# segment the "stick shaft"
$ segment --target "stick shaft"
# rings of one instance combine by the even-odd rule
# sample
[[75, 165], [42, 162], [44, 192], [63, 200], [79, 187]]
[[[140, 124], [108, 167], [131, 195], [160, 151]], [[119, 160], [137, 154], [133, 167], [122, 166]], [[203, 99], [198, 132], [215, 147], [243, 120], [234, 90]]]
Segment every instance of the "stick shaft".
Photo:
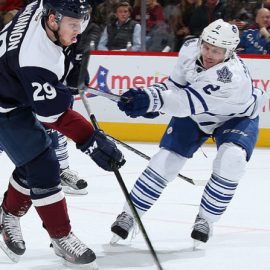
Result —
[[[130, 198], [129, 193], [124, 182], [122, 177], [118, 169], [114, 167], [114, 173], [125, 197], [127, 202], [128, 202], [130, 208], [137, 223], [138, 224], [144, 238], [149, 249], [158, 269], [163, 270], [156, 253], [153, 247], [145, 229], [143, 224], [137, 211], [131, 199]], [[83, 90], [79, 91], [79, 92], [84, 105], [90, 119], [95, 129], [99, 129], [99, 126], [97, 121], [93, 113], [91, 112], [89, 104], [84, 92]]]
[[130, 198], [128, 191], [120, 173], [119, 170], [115, 169], [114, 172], [115, 175], [124, 194], [129, 206], [136, 221], [140, 229], [145, 240], [153, 258], [155, 262], [157, 267], [159, 270], [163, 270], [156, 253], [148, 236], [144, 226], [136, 209], [131, 199]]

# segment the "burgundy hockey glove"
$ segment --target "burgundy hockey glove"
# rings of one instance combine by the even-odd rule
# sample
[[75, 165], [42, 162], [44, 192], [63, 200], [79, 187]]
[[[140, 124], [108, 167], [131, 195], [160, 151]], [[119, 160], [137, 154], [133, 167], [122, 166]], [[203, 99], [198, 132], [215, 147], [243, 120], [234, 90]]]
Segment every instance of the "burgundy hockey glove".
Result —
[[113, 142], [107, 138], [105, 134], [101, 131], [99, 130], [95, 130], [93, 135], [85, 144], [81, 145], [76, 144], [78, 149], [79, 149], [88, 155], [95, 161], [97, 165], [107, 171], [113, 171], [115, 167], [116, 168], [118, 169], [125, 164], [125, 160], [123, 155], [120, 150], [118, 150], [114, 142]]

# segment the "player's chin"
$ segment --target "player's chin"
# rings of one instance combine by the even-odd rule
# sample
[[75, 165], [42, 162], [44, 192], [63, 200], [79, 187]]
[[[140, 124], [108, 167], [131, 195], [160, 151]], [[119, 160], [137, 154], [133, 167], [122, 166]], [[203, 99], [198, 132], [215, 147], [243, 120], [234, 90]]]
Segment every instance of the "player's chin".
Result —
[[206, 69], [213, 68], [211, 67], [215, 66], [216, 63], [215, 62], [206, 61], [204, 62], [204, 66]]
[[67, 39], [63, 39], [61, 40], [61, 44], [64, 46], [69, 46], [77, 42], [77, 38], [71, 38]]

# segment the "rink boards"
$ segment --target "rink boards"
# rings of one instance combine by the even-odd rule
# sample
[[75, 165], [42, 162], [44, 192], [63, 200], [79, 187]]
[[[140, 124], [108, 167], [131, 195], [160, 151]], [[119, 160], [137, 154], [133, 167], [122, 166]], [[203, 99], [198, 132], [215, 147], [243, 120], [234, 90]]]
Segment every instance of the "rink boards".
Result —
[[[106, 92], [112, 92], [116, 94], [122, 94], [122, 92], [131, 87], [145, 87], [157, 82], [163, 82], [171, 72], [176, 62], [177, 57], [177, 53], [145, 53], [123, 52], [104, 52], [96, 51], [91, 54], [88, 68], [90, 75], [90, 86], [100, 89]], [[131, 141], [140, 141], [155, 142], [159, 141], [163, 134], [170, 118], [166, 116], [162, 116], [151, 120], [143, 118], [133, 119], [127, 117], [119, 110], [114, 102], [102, 97], [87, 96], [91, 109], [95, 114], [102, 128], [109, 134], [122, 140]], [[246, 55], [241, 58], [243, 58], [250, 71], [253, 81], [254, 86], [262, 89], [268, 93], [270, 92], [270, 79], [269, 68], [270, 56]], [[270, 100], [269, 96], [265, 105], [260, 114], [260, 132], [257, 146], [270, 146]], [[79, 98], [77, 98], [73, 107], [87, 117], [87, 115], [83, 105]]]

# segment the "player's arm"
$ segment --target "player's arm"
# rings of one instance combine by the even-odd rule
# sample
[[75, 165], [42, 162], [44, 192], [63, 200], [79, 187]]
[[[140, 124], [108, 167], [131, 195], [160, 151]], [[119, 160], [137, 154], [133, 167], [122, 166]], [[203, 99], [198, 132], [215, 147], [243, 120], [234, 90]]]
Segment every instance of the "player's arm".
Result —
[[[245, 92], [239, 95], [240, 90], [237, 90], [239, 86], [231, 84], [222, 85], [208, 81], [195, 82], [192, 84], [187, 82], [184, 86], [178, 83], [170, 77], [164, 84], [156, 84], [144, 89], [131, 89], [122, 95], [121, 99], [118, 103], [119, 109], [125, 112], [129, 116], [133, 118], [146, 115], [151, 112], [152, 114], [159, 112], [170, 115], [170, 116], [183, 117], [204, 113], [210, 111], [215, 114], [228, 115], [232, 113], [242, 113], [250, 98], [250, 93]], [[246, 89], [252, 89], [249, 84]]]
[[125, 161], [123, 156], [114, 143], [108, 139], [106, 135], [101, 130], [94, 130], [91, 124], [81, 115], [70, 108], [71, 100], [71, 95], [69, 90], [66, 86], [59, 82], [55, 74], [45, 69], [31, 68], [24, 68], [20, 71], [24, 76], [23, 78], [25, 89], [27, 93], [30, 105], [35, 113], [38, 120], [42, 122], [50, 128], [57, 130], [73, 140], [77, 144], [77, 148], [87, 154], [102, 168], [109, 171], [113, 170], [113, 166], [120, 167], [124, 164]]
[[174, 84], [174, 83], [169, 77], [168, 81], [162, 84], [155, 84], [147, 88], [141, 89], [130, 89], [125, 93], [121, 97], [121, 99], [118, 104], [119, 109], [125, 112], [127, 116], [134, 118], [141, 116], [149, 118], [149, 115], [158, 115], [158, 113], [161, 113], [179, 117], [183, 117], [190, 116], [194, 111], [194, 102], [191, 97], [190, 93], [178, 84]]
[[187, 63], [190, 55], [194, 54], [194, 51], [197, 50], [197, 39], [193, 39], [184, 44], [180, 52], [175, 66], [169, 78], [163, 83], [157, 83], [145, 89], [131, 89], [123, 94], [121, 101], [118, 104], [119, 109], [125, 112], [129, 116], [134, 118], [140, 116], [146, 117], [149, 115], [153, 115], [157, 116], [159, 112], [175, 116], [183, 117], [191, 115], [194, 111], [193, 108], [194, 104], [190, 97], [190, 94], [183, 88], [189, 83], [186, 81], [185, 70], [187, 66], [189, 69], [189, 63]]

